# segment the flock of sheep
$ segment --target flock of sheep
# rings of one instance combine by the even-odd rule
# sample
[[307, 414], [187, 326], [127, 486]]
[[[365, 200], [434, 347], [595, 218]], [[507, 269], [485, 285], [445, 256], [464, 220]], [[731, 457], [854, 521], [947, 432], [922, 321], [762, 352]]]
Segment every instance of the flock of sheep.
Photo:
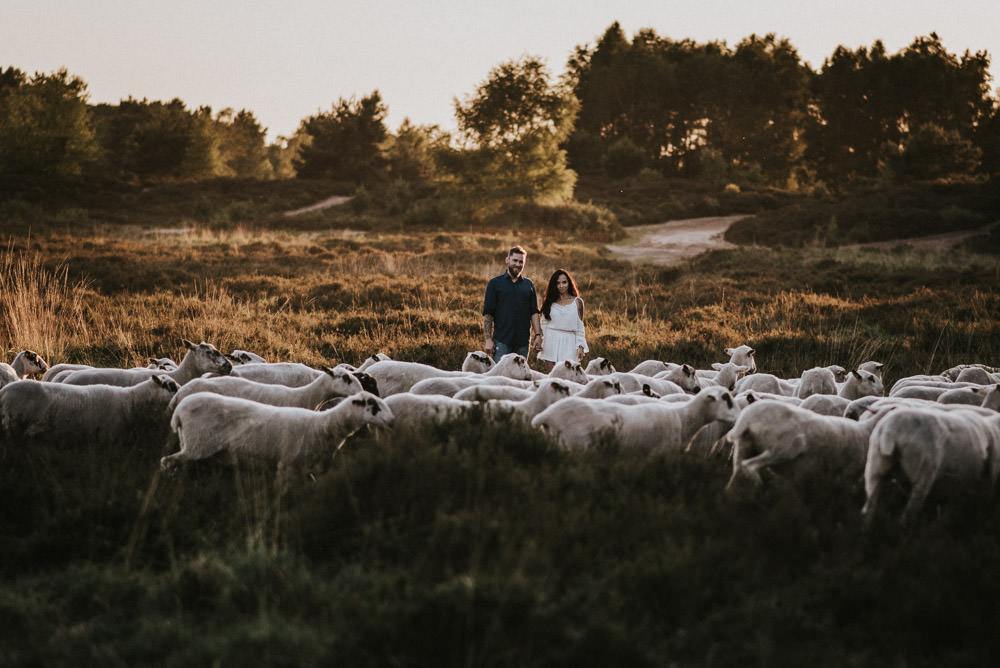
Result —
[[881, 363], [869, 361], [850, 371], [836, 365], [805, 370], [798, 379], [757, 372], [753, 349], [745, 345], [725, 350], [730, 359], [706, 369], [648, 359], [627, 372], [618, 372], [606, 358], [593, 359], [585, 368], [573, 362], [558, 363], [547, 376], [531, 369], [525, 357], [511, 353], [496, 363], [482, 352], [469, 352], [459, 372], [375, 354], [358, 367], [346, 364], [318, 369], [294, 362], [271, 362], [241, 349], [224, 355], [212, 343], [183, 341], [187, 351], [178, 365], [168, 358], [151, 359], [148, 367], [126, 369], [70, 364], [49, 365], [37, 353], [22, 350], [10, 364], [0, 363], [0, 442], [6, 447], [44, 441], [67, 446], [98, 443], [121, 447], [140, 442], [163, 443], [168, 453], [159, 463], [167, 473], [191, 461], [223, 456], [236, 465], [264, 463], [287, 473], [320, 465], [352, 434], [365, 425], [409, 429], [421, 423], [449, 421], [475, 412], [501, 425], [520, 421], [540, 430], [564, 449], [584, 449], [604, 445], [646, 452], [695, 452], [728, 457], [733, 466], [729, 485], [762, 484], [762, 470], [805, 484], [815, 476], [835, 474], [864, 485], [866, 500], [861, 513], [870, 521], [884, 485], [892, 478], [907, 482], [910, 492], [902, 520], [912, 520], [931, 493], [978, 485], [990, 490], [1000, 474], [1000, 372], [980, 364], [960, 365], [933, 376], [905, 376], [884, 392]]

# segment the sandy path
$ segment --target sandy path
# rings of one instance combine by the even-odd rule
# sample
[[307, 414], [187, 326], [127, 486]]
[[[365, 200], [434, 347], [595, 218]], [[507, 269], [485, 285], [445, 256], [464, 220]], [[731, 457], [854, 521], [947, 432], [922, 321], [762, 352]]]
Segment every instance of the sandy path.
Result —
[[[682, 259], [694, 256], [706, 251], [736, 248], [734, 244], [725, 241], [721, 236], [730, 225], [747, 216], [743, 215], [676, 220], [664, 223], [626, 228], [628, 237], [620, 243], [606, 246], [613, 256], [635, 262], [646, 262], [659, 265], [667, 265]], [[944, 251], [972, 236], [986, 233], [1000, 222], [977, 229], [920, 237], [846, 245], [840, 248], [868, 248], [889, 249], [904, 245], [915, 249]]]
[[628, 237], [622, 242], [607, 246], [614, 256], [636, 262], [648, 262], [653, 264], [664, 265], [711, 250], [737, 248], [734, 244], [725, 241], [721, 236], [730, 225], [747, 216], [743, 215], [730, 215], [732, 216], [696, 218], [670, 221], [665, 223], [632, 227], [626, 228]]
[[351, 196], [333, 196], [314, 204], [294, 210], [285, 211], [283, 216], [290, 217], [342, 204], [350, 200]]

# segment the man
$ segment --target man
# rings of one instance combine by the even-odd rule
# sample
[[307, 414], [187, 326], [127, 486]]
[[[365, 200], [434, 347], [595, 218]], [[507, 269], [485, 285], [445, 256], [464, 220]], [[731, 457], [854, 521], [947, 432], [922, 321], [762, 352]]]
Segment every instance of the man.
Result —
[[[542, 333], [536, 293], [532, 281], [521, 275], [525, 264], [526, 252], [521, 246], [511, 248], [506, 258], [506, 271], [488, 282], [485, 293], [483, 308], [484, 351], [498, 361], [505, 353], [516, 352], [527, 357], [530, 345], [536, 351], [542, 349]], [[529, 342], [529, 331], [534, 333]]]

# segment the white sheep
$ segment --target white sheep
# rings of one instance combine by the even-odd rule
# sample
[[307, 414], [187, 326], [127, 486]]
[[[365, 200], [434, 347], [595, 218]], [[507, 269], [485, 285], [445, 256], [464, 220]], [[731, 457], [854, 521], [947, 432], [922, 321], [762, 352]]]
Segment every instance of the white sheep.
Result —
[[659, 360], [643, 360], [627, 373], [649, 376], [651, 377], [659, 373], [675, 368], [676, 364], [667, 363]]
[[798, 405], [804, 409], [810, 410], [815, 413], [822, 415], [843, 417], [846, 410], [851, 401], [848, 399], [835, 394], [814, 394], [806, 398]]
[[605, 442], [624, 448], [654, 451], [682, 451], [701, 428], [717, 419], [732, 424], [738, 412], [730, 394], [721, 387], [708, 388], [685, 403], [652, 402], [633, 405], [571, 397], [554, 404], [536, 416], [531, 424], [545, 433], [563, 447], [571, 449], [591, 448]]
[[952, 489], [987, 483], [991, 487], [1000, 471], [1000, 414], [987, 417], [967, 409], [948, 411], [906, 407], [893, 410], [878, 422], [870, 437], [864, 477], [867, 500], [862, 510], [866, 523], [871, 523], [885, 479], [898, 471], [910, 484], [909, 498], [900, 519], [905, 524], [915, 519], [931, 492], [947, 494]]
[[279, 472], [308, 467], [329, 456], [340, 447], [348, 437], [365, 425], [388, 426], [393, 422], [392, 412], [383, 400], [367, 392], [349, 396], [328, 411], [314, 411], [297, 407], [273, 406], [235, 397], [230, 397], [209, 393], [198, 393], [187, 397], [177, 405], [172, 415], [170, 425], [176, 435], [180, 450], [159, 460], [161, 468], [169, 473], [186, 462], [226, 455], [237, 465], [259, 463], [278, 466]]
[[755, 373], [743, 377], [735, 384], [734, 392], [739, 393], [752, 390], [756, 392], [794, 397], [797, 391], [798, 379], [784, 379], [770, 373]]
[[[882, 379], [883, 375], [884, 364], [873, 360], [870, 360], [860, 364], [856, 370], [867, 371], [875, 375], [880, 379]], [[840, 378], [837, 382], [843, 382], [847, 378]]]
[[615, 373], [616, 370], [612, 363], [606, 357], [596, 357], [590, 361], [585, 369], [588, 376], [601, 376]]
[[991, 374], [982, 367], [970, 366], [961, 370], [955, 379], [956, 383], [966, 382], [984, 385], [990, 384], [993, 380]]
[[483, 377], [502, 376], [522, 380], [532, 380], [532, 371], [524, 357], [515, 353], [507, 353], [492, 368], [481, 374], [470, 374], [460, 371], [443, 370], [431, 365], [413, 362], [390, 360], [377, 362], [367, 368], [366, 372], [376, 379], [382, 396], [387, 397], [397, 393], [410, 391], [413, 386], [421, 380], [434, 377], [452, 377], [475, 376]]
[[511, 419], [519, 419], [528, 424], [533, 417], [555, 403], [570, 396], [572, 391], [570, 383], [556, 379], [548, 379], [541, 382], [537, 390], [529, 397], [517, 401], [500, 399], [486, 401], [483, 406], [488, 417], [493, 420], [506, 422]]
[[[534, 394], [534, 388], [482, 383], [477, 383], [458, 391], [453, 395], [440, 393], [444, 396], [452, 396], [457, 400], [481, 402], [496, 399], [516, 401], [528, 398]], [[416, 392], [417, 388], [422, 384], [435, 379], [429, 379], [417, 384], [411, 392], [415, 394], [427, 392]]]
[[355, 371], [366, 371], [369, 366], [381, 361], [388, 361], [392, 357], [380, 352], [368, 357]]
[[268, 361], [258, 354], [248, 351], [240, 349], [235, 349], [226, 355], [227, 359], [229, 359], [234, 366], [238, 365], [254, 363], [265, 363]]
[[884, 388], [880, 377], [869, 371], [859, 369], [850, 372], [837, 394], [842, 397], [852, 400], [857, 399], [863, 396], [882, 396]]
[[140, 384], [154, 375], [161, 374], [168, 376], [181, 385], [206, 373], [229, 374], [233, 367], [225, 357], [214, 345], [204, 342], [195, 344], [185, 339], [183, 343], [188, 350], [178, 367], [172, 371], [163, 372], [143, 367], [130, 369], [110, 368], [92, 368], [73, 372], [61, 382], [74, 385], [103, 384], [125, 386]]
[[481, 374], [486, 372], [495, 366], [495, 362], [491, 356], [479, 351], [472, 351], [467, 353], [466, 357], [462, 364], [461, 371], [469, 373], [476, 373]]
[[45, 360], [36, 352], [29, 350], [21, 350], [14, 358], [11, 363], [0, 362], [0, 387], [25, 378], [30, 375], [43, 374], [48, 370], [49, 366]]
[[730, 362], [724, 363], [712, 363], [712, 370], [697, 370], [696, 373], [698, 377], [702, 382], [723, 387], [728, 390], [733, 391], [738, 380], [744, 377], [749, 371], [749, 367], [737, 365]]
[[801, 399], [804, 399], [813, 395], [836, 395], [838, 391], [835, 372], [827, 367], [816, 367], [803, 371], [800, 377], [795, 396]]
[[757, 367], [754, 356], [756, 351], [748, 345], [744, 344], [734, 348], [726, 348], [725, 352], [731, 356], [729, 362], [737, 366], [744, 366], [748, 369], [747, 373], [750, 374], [756, 373]]
[[761, 483], [760, 470], [767, 468], [799, 482], [814, 480], [821, 474], [841, 476], [847, 480], [860, 480], [864, 468], [869, 436], [876, 422], [859, 422], [841, 417], [820, 415], [802, 407], [774, 401], [756, 401], [742, 410], [732, 429], [725, 437], [732, 449], [733, 472], [728, 486], [733, 486], [738, 479], [745, 478], [758, 485]]
[[476, 402], [459, 400], [449, 396], [426, 394], [415, 394], [408, 392], [397, 392], [385, 397], [385, 402], [393, 413], [397, 429], [412, 428], [420, 424], [433, 423], [439, 423], [466, 415], [471, 408], [481, 405]]
[[127, 387], [104, 385], [76, 386], [28, 379], [0, 388], [0, 423], [5, 440], [16, 442], [46, 442], [61, 445], [83, 445], [94, 444], [122, 446], [150, 441], [160, 448], [167, 433], [168, 415], [166, 408], [179, 387], [175, 381], [163, 374], [154, 376], [139, 384]]
[[569, 381], [580, 384], [586, 384], [590, 379], [582, 365], [577, 362], [569, 360], [565, 360], [560, 363], [556, 363], [548, 374], [542, 378], [560, 379]]
[[944, 391], [935, 398], [936, 403], [947, 404], [957, 404], [979, 406], [983, 405], [984, 399], [990, 388], [985, 386], [975, 386], [971, 387], [963, 387]]
[[76, 363], [57, 363], [49, 367], [42, 375], [41, 380], [48, 382], [53, 381], [57, 382], [56, 377], [68, 372], [94, 368], [92, 365]]
[[287, 406], [316, 409], [334, 398], [349, 396], [363, 391], [361, 383], [353, 374], [343, 369], [323, 367], [316, 379], [307, 385], [298, 387], [290, 387], [277, 384], [263, 383], [233, 376], [223, 376], [195, 379], [183, 385], [172, 401], [169, 410], [173, 411], [178, 403], [186, 397], [199, 392], [210, 392], [221, 395], [237, 397], [276, 406]]
[[257, 382], [284, 386], [291, 388], [300, 387], [310, 384], [323, 374], [323, 371], [298, 362], [278, 362], [268, 363], [248, 363], [234, 366], [229, 375]]
[[702, 389], [695, 368], [688, 364], [680, 364], [672, 367], [655, 374], [653, 377], [660, 380], [666, 380], [675, 383], [688, 393], [697, 393]]
[[500, 376], [490, 376], [483, 374], [469, 374], [465, 376], [440, 376], [423, 379], [414, 384], [409, 391], [414, 394], [430, 394], [446, 396], [455, 396], [460, 392], [471, 388], [484, 387], [506, 387], [530, 390], [534, 388], [539, 381], [522, 380]]

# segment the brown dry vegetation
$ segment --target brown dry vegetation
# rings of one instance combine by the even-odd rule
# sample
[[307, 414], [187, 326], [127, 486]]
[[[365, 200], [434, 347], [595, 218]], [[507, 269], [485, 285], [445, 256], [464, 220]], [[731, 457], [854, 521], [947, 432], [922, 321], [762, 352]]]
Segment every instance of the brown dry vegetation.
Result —
[[[996, 654], [1000, 511], [977, 497], [935, 513], [909, 534], [886, 519], [865, 535], [858, 519], [863, 495], [854, 481], [831, 480], [802, 491], [774, 480], [760, 495], [726, 495], [727, 461], [690, 455], [643, 457], [603, 450], [566, 454], [526, 427], [500, 429], [474, 419], [433, 429], [358, 434], [334, 456], [328, 471], [303, 486], [283, 490], [268, 474], [204, 467], [167, 480], [158, 473], [162, 444], [138, 443], [132, 451], [0, 448], [0, 545], [0, 665], [552, 665], [982, 665]], [[35, 349], [52, 362], [136, 365], [148, 356], [180, 358], [182, 337], [309, 364], [359, 362], [376, 351], [454, 369], [480, 342], [480, 303], [486, 279], [499, 272], [506, 248], [517, 242], [529, 248], [527, 274], [540, 284], [557, 265], [572, 270], [587, 301], [590, 349], [624, 369], [647, 357], [707, 365], [725, 358], [723, 348], [747, 342], [757, 348], [760, 370], [790, 376], [810, 366], [877, 359], [887, 364], [887, 380], [973, 361], [998, 365], [1000, 261], [969, 249], [940, 252], [753, 247], [707, 254], [673, 267], [634, 266], [606, 258], [602, 244], [544, 225], [407, 230], [372, 219], [363, 232], [323, 213], [300, 229], [182, 222], [181, 232], [93, 223], [11, 236], [0, 256], [0, 335], [8, 361], [21, 348]], [[898, 488], [886, 505], [902, 506]]]

